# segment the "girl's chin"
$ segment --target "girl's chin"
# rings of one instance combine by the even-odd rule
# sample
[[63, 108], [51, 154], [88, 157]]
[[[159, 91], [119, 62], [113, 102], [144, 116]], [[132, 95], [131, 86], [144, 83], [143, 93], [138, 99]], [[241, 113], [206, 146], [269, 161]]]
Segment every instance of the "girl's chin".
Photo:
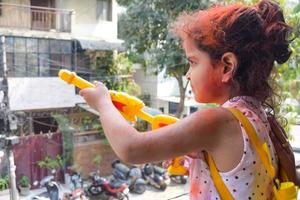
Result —
[[210, 99], [206, 97], [199, 97], [199, 96], [195, 98], [195, 101], [199, 103], [213, 103], [212, 99]]

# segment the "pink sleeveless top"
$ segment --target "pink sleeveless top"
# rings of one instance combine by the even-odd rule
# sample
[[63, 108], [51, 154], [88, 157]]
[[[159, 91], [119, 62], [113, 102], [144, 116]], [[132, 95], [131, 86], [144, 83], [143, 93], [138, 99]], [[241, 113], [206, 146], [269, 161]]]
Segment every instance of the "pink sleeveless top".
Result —
[[[242, 125], [240, 123], [242, 131], [244, 143], [244, 153], [238, 165], [230, 171], [220, 174], [224, 182], [234, 199], [243, 200], [250, 200], [271, 199], [272, 195], [272, 187], [271, 180], [268, 175], [265, 168], [255, 150], [254, 150]], [[197, 158], [186, 157], [189, 165], [190, 177], [190, 200], [219, 200], [221, 199], [215, 187], [207, 164], [202, 153], [197, 153]], [[270, 149], [273, 165], [277, 170], [277, 159], [274, 153], [274, 148], [268, 134], [270, 130], [269, 124], [267, 120], [266, 115], [260, 103], [251, 97], [241, 96], [243, 97], [236, 97], [224, 103], [221, 107], [234, 107], [240, 110], [247, 117], [254, 127], [261, 141], [266, 142]]]

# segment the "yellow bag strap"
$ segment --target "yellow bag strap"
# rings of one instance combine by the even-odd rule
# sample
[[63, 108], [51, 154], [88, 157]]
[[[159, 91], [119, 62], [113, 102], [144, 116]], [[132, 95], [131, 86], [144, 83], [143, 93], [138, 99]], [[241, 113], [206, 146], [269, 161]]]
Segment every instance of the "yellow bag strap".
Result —
[[[234, 108], [227, 108], [242, 124], [246, 131], [251, 143], [254, 147], [258, 153], [269, 175], [274, 179], [275, 175], [275, 170], [271, 163], [271, 160], [269, 150], [266, 144], [262, 144], [259, 139], [254, 128], [247, 118], [238, 110]], [[228, 190], [228, 189], [224, 183], [217, 169], [214, 161], [213, 158], [210, 153], [206, 152], [204, 152], [210, 171], [214, 184], [222, 200], [232, 200], [234, 199], [232, 195]]]
[[[291, 199], [296, 200], [297, 194], [297, 186], [295, 186], [293, 182], [286, 182], [280, 183], [280, 181], [275, 177], [276, 173], [274, 168], [272, 164], [269, 149], [266, 143], [262, 144], [256, 133], [255, 129], [246, 117], [238, 110], [234, 108], [227, 108], [242, 124], [249, 138], [251, 143], [254, 147], [259, 155], [260, 158], [268, 173], [274, 182], [273, 191], [274, 191], [275, 199]], [[231, 194], [228, 190], [221, 177], [217, 169], [214, 161], [212, 157], [208, 152], [204, 152], [206, 157], [207, 162], [209, 166], [211, 175], [216, 188], [222, 200], [234, 200]]]
[[271, 178], [274, 179], [276, 174], [275, 170], [272, 164], [271, 163], [271, 158], [270, 154], [269, 149], [266, 143], [262, 144], [256, 133], [255, 129], [254, 128], [247, 118], [238, 110], [234, 108], [227, 108], [240, 122], [243, 126], [248, 136], [251, 143], [254, 147], [256, 150], [262, 162]]
[[221, 199], [224, 200], [234, 200], [233, 196], [232, 195], [228, 190], [228, 189], [224, 183], [217, 169], [214, 161], [210, 153], [209, 153], [205, 151], [204, 150], [204, 154], [206, 158], [206, 160], [209, 166], [212, 179], [217, 190]]

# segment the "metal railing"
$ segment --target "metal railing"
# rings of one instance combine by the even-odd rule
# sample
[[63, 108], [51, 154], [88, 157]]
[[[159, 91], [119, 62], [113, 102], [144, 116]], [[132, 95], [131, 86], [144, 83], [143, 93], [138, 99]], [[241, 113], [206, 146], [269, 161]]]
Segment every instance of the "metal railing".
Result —
[[72, 16], [72, 10], [69, 10], [52, 8], [33, 6], [31, 6], [16, 4], [0, 3], [0, 27], [17, 28], [27, 29], [32, 30], [51, 31], [60, 32], [71, 32]]

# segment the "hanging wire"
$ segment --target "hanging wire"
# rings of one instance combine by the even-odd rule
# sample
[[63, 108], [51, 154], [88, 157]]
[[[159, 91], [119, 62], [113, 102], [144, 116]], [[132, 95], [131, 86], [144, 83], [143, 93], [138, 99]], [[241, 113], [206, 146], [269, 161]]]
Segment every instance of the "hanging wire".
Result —
[[39, 120], [32, 119], [32, 121], [38, 124], [44, 125], [50, 127], [54, 128], [58, 128], [58, 125], [48, 124], [48, 123], [37, 121]]
[[[49, 71], [53, 71], [63, 69], [61, 68], [71, 69], [71, 66], [67, 66], [62, 64], [64, 63], [55, 60], [49, 59], [39, 55], [33, 55], [38, 59], [43, 61], [47, 61], [45, 63], [47, 66]], [[91, 74], [91, 71], [77, 70], [75, 71], [78, 73], [84, 73], [89, 74], [89, 77], [95, 79], [108, 80], [124, 78], [132, 78], [132, 75], [104, 75], [106, 76], [95, 75]], [[38, 68], [37, 66], [37, 71], [35, 72], [31, 70], [26, 70], [26, 65], [21, 65], [23, 64], [17, 65], [19, 64], [14, 64], [13, 66], [13, 70], [18, 73], [35, 76], [38, 77], [44, 77], [42, 76], [36, 76], [38, 72]], [[85, 67], [79, 66], [77, 67], [82, 68], [84, 68]], [[39, 67], [39, 69], [42, 69], [44, 67]], [[12, 70], [11, 68], [8, 70]]]

